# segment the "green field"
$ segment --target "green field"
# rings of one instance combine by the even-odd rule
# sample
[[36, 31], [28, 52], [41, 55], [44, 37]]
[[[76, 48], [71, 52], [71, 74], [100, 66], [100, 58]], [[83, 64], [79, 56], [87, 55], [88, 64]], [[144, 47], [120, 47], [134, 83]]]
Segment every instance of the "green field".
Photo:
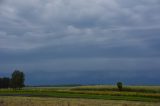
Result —
[[118, 91], [117, 87], [115, 86], [110, 86], [101, 85], [97, 86], [88, 86], [70, 87], [31, 87], [27, 87], [21, 90], [5, 89], [0, 89], [0, 95], [3, 96], [15, 96], [34, 97], [45, 97], [64, 98], [76, 98], [88, 99], [92, 99], [111, 100], [118, 100], [133, 101], [152, 102], [160, 102], [160, 86], [128, 86], [124, 87], [123, 91]]

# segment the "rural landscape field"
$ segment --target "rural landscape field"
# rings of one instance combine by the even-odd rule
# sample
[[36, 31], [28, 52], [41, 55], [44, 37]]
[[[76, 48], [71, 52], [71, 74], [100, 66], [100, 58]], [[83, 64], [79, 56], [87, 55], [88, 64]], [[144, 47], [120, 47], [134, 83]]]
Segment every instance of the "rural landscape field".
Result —
[[0, 106], [159, 106], [160, 104], [160, 103], [154, 102], [141, 102], [129, 101], [125, 101], [119, 100], [121, 101], [111, 100], [105, 100], [89, 99], [75, 99], [71, 98], [73, 99], [55, 98], [42, 98], [26, 97], [0, 97], [1, 101], [0, 100], [1, 104]]
[[160, 106], [160, 0], [0, 0], [0, 106]]
[[27, 87], [21, 90], [5, 89], [1, 89], [0, 92], [0, 106], [159, 106], [160, 104], [160, 87], [158, 86], [128, 86], [124, 88], [123, 87], [123, 91], [119, 91], [116, 86], [97, 85], [93, 86], [94, 85], [90, 86], [86, 86], [66, 87]]

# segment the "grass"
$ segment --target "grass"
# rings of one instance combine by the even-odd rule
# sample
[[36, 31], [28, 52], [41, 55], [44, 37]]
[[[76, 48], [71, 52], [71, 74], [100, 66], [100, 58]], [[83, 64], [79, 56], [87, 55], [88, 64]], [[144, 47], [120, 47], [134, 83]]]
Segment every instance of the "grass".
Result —
[[31, 97], [10, 97], [4, 96], [6, 97], [0, 97], [0, 106], [160, 106], [160, 103], [159, 102], [153, 103], [155, 102], [144, 102], [126, 101], [118, 100], [120, 101], [112, 100], [106, 100], [90, 99], [75, 99], [67, 98], [69, 99], [65, 98], [50, 98], [46, 97], [48, 98]]
[[1, 89], [0, 91], [0, 95], [3, 96], [21, 96], [40, 97], [47, 97], [66, 98], [78, 98], [91, 99], [95, 99], [112, 100], [120, 100], [135, 101], [160, 102], [160, 91], [159, 93], [160, 87], [158, 86], [151, 86], [153, 87], [147, 86], [128, 86], [124, 88], [128, 88], [129, 90], [124, 89], [123, 91], [119, 92], [115, 86], [81, 86], [79, 87], [37, 87], [39, 88], [34, 87], [26, 88], [22, 90], [18, 90], [6, 89]]
[[[123, 89], [123, 91], [128, 92], [140, 92], [143, 93], [141, 92], [148, 93], [160, 93], [160, 86], [124, 86]], [[73, 90], [74, 90], [89, 91], [87, 90], [92, 91], [118, 91], [117, 86], [111, 86], [101, 85], [98, 85], [94, 86], [82, 86], [73, 88]]]

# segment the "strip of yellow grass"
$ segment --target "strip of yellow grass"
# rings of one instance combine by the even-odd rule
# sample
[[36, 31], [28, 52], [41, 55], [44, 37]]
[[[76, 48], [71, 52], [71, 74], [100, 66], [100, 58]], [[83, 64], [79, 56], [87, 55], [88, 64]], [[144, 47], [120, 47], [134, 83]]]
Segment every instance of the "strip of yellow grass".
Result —
[[160, 103], [143, 102], [126, 101], [122, 101], [108, 100], [97, 100], [93, 99], [95, 100], [89, 99], [72, 99], [56, 98], [41, 98], [37, 97], [39, 98], [31, 97], [0, 97], [0, 106], [160, 106]]
[[160, 93], [145, 93], [141, 92], [143, 93], [139, 92], [138, 93], [136, 92], [126, 92], [112, 91], [75, 91], [77, 90], [67, 91], [66, 89], [66, 92], [70, 92], [84, 94], [91, 94], [106, 95], [111, 95], [115, 96], [113, 95], [117, 96], [115, 95], [120, 96], [118, 95], [125, 96], [138, 96], [151, 97], [155, 97], [160, 98]]
[[[135, 89], [142, 89], [155, 90], [160, 90], [160, 86], [131, 86], [125, 85], [123, 86], [128, 88]], [[90, 89], [97, 88], [108, 88], [112, 89], [113, 88], [117, 88], [117, 86], [111, 85], [94, 85], [92, 86], [84, 86], [74, 87], [77, 88], [92, 88]]]

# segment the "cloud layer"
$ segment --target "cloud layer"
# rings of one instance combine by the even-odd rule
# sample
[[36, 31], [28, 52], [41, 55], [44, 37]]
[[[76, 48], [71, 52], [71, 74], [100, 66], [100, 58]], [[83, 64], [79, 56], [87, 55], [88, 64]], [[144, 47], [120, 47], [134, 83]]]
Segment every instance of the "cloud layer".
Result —
[[[159, 65], [160, 61], [160, 20], [160, 1], [158, 0], [101, 0], [44, 0], [0, 0], [0, 62], [0, 69], [6, 72], [0, 71], [3, 74], [8, 73], [8, 70], [21, 69], [29, 73], [41, 72], [38, 75], [41, 76], [43, 71], [48, 73], [66, 72], [72, 74], [66, 78], [70, 79], [74, 77], [74, 74], [80, 81], [82, 76], [87, 79], [87, 73], [92, 71], [96, 73], [101, 72], [106, 73], [110, 73], [110, 71], [115, 74], [108, 76], [114, 78], [119, 74], [119, 70], [124, 70], [121, 75], [124, 80], [128, 76], [134, 75], [134, 77], [138, 76], [137, 71], [140, 73], [153, 71], [153, 75], [156, 79], [160, 69]], [[139, 77], [150, 78], [149, 74], [140, 74]], [[54, 79], [51, 77], [45, 82], [49, 82]], [[101, 74], [98, 75], [95, 79], [100, 77]], [[136, 74], [128, 75], [131, 72]], [[105, 82], [104, 79], [99, 79], [103, 82]], [[92, 82], [92, 78], [87, 82]], [[57, 75], [58, 77], [66, 75]]]

